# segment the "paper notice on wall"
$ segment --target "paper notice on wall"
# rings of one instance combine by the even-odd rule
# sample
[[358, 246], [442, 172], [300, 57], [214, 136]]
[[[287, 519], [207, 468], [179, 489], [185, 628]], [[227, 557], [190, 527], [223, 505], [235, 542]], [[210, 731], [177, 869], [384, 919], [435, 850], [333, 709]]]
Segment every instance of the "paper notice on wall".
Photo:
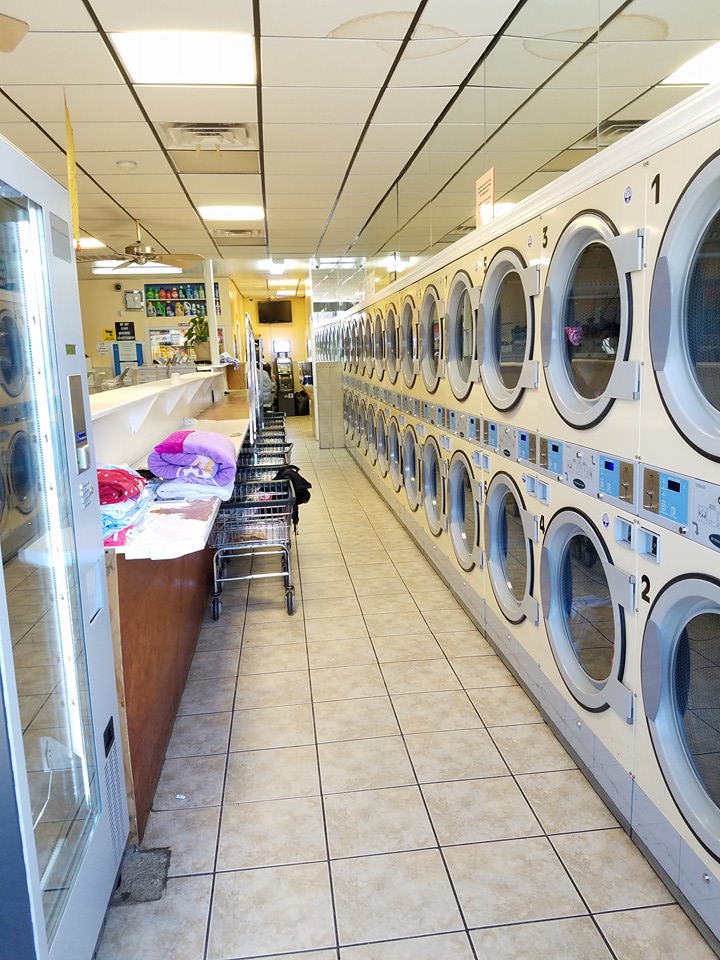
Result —
[[98, 356], [109, 356], [110, 352], [110, 343], [102, 341], [103, 342], [96, 342], [96, 352]]
[[494, 211], [494, 167], [488, 170], [485, 174], [476, 181], [476, 229], [488, 223], [493, 219]]
[[137, 361], [136, 342], [134, 341], [121, 341], [117, 343], [118, 351], [118, 359], [121, 361]]

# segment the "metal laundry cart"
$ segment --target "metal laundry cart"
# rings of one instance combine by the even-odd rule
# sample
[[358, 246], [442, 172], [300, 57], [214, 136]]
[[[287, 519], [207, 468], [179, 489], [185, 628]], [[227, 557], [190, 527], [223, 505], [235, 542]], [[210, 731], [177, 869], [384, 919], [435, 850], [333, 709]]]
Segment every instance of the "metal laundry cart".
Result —
[[[291, 616], [295, 611], [295, 592], [290, 575], [291, 528], [294, 499], [289, 481], [237, 480], [232, 500], [225, 502], [219, 511], [208, 543], [214, 550], [213, 564], [214, 584], [211, 605], [213, 620], [218, 621], [222, 608], [220, 596], [224, 583], [245, 580], [283, 578], [287, 611]], [[230, 564], [244, 558], [249, 559], [278, 557], [278, 570], [258, 572], [241, 573], [230, 569]]]

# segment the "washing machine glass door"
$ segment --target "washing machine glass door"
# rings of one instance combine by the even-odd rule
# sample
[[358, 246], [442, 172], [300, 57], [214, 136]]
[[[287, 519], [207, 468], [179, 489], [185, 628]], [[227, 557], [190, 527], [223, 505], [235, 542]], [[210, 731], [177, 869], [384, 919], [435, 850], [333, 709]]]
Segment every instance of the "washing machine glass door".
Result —
[[414, 384], [417, 370], [418, 342], [416, 309], [412, 300], [408, 298], [404, 304], [401, 317], [401, 364], [404, 382], [410, 389]]
[[682, 814], [699, 839], [715, 857], [720, 857], [720, 582], [699, 575], [684, 577], [673, 582], [660, 593], [652, 607], [644, 632], [642, 654], [642, 682], [643, 702], [655, 750], [667, 783]]
[[378, 380], [382, 380], [385, 370], [385, 340], [382, 315], [379, 311], [375, 316], [374, 327], [374, 338], [373, 349], [375, 366], [377, 373]]
[[472, 305], [473, 288], [471, 280], [465, 272], [461, 271], [453, 278], [448, 298], [447, 325], [448, 347], [448, 361], [447, 368], [448, 378], [453, 393], [458, 400], [464, 400], [469, 395], [472, 385], [472, 369], [475, 352], [476, 313]]
[[485, 510], [485, 544], [490, 582], [500, 609], [510, 623], [520, 623], [529, 615], [534, 623], [537, 619], [537, 605], [532, 596], [533, 584], [533, 542], [535, 538], [535, 518], [530, 516], [526, 510], [518, 487], [509, 475], [502, 472], [494, 475], [488, 488]]
[[374, 345], [373, 322], [371, 316], [368, 314], [365, 320], [364, 328], [363, 351], [365, 363], [365, 372], [367, 376], [372, 377], [374, 369], [375, 360], [374, 355]]
[[376, 421], [375, 413], [372, 406], [368, 403], [367, 414], [366, 432], [368, 449], [368, 456], [373, 466], [377, 460], [377, 444]]
[[480, 522], [478, 485], [469, 462], [463, 453], [458, 452], [453, 455], [450, 465], [448, 483], [449, 527], [452, 544], [459, 564], [464, 570], [469, 571], [476, 565], [482, 566], [480, 551]]
[[341, 353], [342, 367], [346, 370], [350, 368], [351, 348], [351, 336], [349, 324], [345, 324], [342, 329], [341, 340]]
[[387, 431], [386, 422], [384, 414], [379, 413], [377, 419], [377, 463], [381, 476], [386, 477], [388, 470], [388, 454]]
[[359, 335], [358, 331], [359, 321], [355, 321], [351, 322], [350, 333], [350, 365], [352, 372], [357, 372], [359, 363]]
[[[16, 397], [24, 390], [27, 374], [27, 359], [19, 320], [14, 311], [9, 309], [0, 309], [0, 385], [5, 393], [10, 397]], [[2, 302], [2, 291], [0, 291], [0, 305]]]
[[424, 446], [422, 463], [423, 499], [427, 523], [433, 535], [438, 536], [444, 528], [445, 503], [444, 484], [442, 469], [442, 461], [438, 445], [434, 437], [428, 437]]
[[364, 401], [360, 401], [358, 412], [358, 428], [356, 442], [358, 446], [363, 454], [367, 453], [366, 415], [366, 406]]
[[397, 334], [396, 317], [394, 308], [392, 306], [388, 308], [385, 327], [385, 354], [388, 377], [391, 383], [395, 383], [398, 375], [397, 340]]
[[704, 455], [720, 461], [720, 270], [720, 159], [716, 157], [693, 178], [676, 206], [662, 242], [653, 278], [650, 306], [650, 343], [653, 366], [664, 402], [677, 428], [690, 443]]
[[390, 477], [394, 488], [396, 492], [401, 489], [403, 478], [402, 471], [400, 434], [397, 422], [393, 417], [390, 422], [388, 442], [388, 453]]
[[566, 228], [553, 253], [545, 288], [542, 323], [543, 359], [549, 392], [560, 415], [572, 426], [583, 428], [595, 425], [608, 413], [617, 397], [634, 398], [636, 365], [626, 363], [630, 345], [631, 315], [630, 272], [639, 268], [637, 261], [637, 244], [624, 243], [607, 221], [594, 214], [586, 214], [579, 217]]
[[22, 514], [27, 516], [35, 511], [40, 493], [40, 480], [37, 474], [36, 467], [38, 456], [36, 441], [24, 430], [20, 430], [13, 435], [9, 451], [9, 458], [8, 476], [12, 506]]
[[403, 442], [403, 459], [402, 457], [405, 490], [408, 504], [413, 511], [418, 508], [420, 501], [420, 463], [418, 445], [414, 429], [408, 425], [405, 431]]
[[351, 437], [352, 421], [352, 415], [351, 411], [352, 405], [352, 401], [347, 392], [345, 392], [343, 396], [343, 417], [345, 432], [346, 436]]
[[0, 534], [7, 520], [8, 512], [8, 491], [3, 473], [0, 470]]
[[420, 318], [420, 365], [424, 383], [428, 392], [433, 393], [437, 390], [441, 372], [441, 365], [444, 361], [443, 351], [442, 318], [440, 314], [440, 301], [437, 291], [433, 286], [429, 286], [426, 290], [422, 303]]
[[622, 681], [625, 658], [625, 611], [633, 609], [632, 579], [613, 565], [609, 552], [596, 528], [586, 516], [568, 508], [555, 515], [548, 526], [543, 544], [541, 578], [543, 609], [551, 648], [563, 679], [573, 697], [588, 710], [600, 711], [612, 706], [620, 710], [628, 705], [615, 686]]
[[538, 290], [537, 272], [527, 268], [523, 259], [513, 250], [507, 249], [499, 252], [490, 263], [483, 284], [481, 299], [483, 321], [482, 342], [482, 375], [488, 397], [496, 408], [504, 411], [513, 408], [519, 401], [532, 377], [528, 375], [534, 343], [534, 313], [532, 297]]

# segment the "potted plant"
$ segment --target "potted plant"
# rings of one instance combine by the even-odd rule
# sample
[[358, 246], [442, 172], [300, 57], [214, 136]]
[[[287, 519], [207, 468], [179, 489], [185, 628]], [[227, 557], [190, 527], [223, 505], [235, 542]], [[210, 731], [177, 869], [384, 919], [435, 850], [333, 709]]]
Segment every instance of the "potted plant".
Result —
[[185, 345], [194, 349], [196, 362], [209, 362], [211, 358], [209, 338], [209, 327], [206, 317], [196, 316], [191, 318], [184, 336]]

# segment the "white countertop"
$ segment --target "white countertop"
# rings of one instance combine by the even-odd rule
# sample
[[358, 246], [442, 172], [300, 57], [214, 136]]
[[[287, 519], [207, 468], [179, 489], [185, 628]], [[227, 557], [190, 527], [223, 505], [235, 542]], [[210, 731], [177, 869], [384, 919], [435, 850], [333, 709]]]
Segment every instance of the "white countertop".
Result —
[[167, 378], [105, 391], [90, 395], [89, 400], [91, 413], [93, 421], [100, 419], [112, 413], [170, 391], [206, 381], [209, 376], [216, 376], [224, 371], [224, 367], [208, 367], [192, 373], [174, 375]]

